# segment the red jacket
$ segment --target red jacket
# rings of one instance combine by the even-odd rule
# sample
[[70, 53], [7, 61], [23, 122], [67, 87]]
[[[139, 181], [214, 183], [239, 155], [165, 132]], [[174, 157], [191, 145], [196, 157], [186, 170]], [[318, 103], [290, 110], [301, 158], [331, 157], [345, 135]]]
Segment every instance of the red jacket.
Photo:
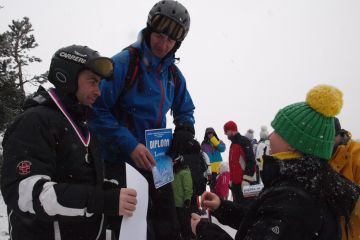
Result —
[[229, 159], [230, 179], [232, 183], [236, 184], [240, 184], [242, 183], [244, 171], [242, 167], [241, 168], [240, 159], [242, 158], [244, 162], [245, 160], [245, 155], [244, 151], [240, 145], [238, 144], [234, 144], [234, 143], [230, 145]]
[[228, 172], [224, 172], [217, 176], [215, 186], [213, 190], [215, 194], [217, 194], [220, 198], [225, 199], [229, 198], [228, 197], [229, 189], [230, 173]]

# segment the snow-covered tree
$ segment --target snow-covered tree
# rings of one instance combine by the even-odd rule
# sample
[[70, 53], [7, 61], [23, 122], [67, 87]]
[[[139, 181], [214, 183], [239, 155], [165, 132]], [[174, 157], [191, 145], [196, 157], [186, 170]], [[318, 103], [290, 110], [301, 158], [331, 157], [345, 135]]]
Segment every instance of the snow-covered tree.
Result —
[[36, 85], [36, 84], [43, 83], [46, 79], [45, 74], [37, 76], [28, 77], [23, 74], [24, 67], [29, 65], [30, 63], [41, 62], [41, 59], [37, 57], [29, 55], [30, 50], [38, 46], [34, 36], [31, 32], [33, 32], [32, 25], [27, 17], [25, 17], [21, 20], [13, 20], [11, 25], [9, 25], [10, 30], [0, 34], [0, 131], [4, 129], [7, 125], [21, 110], [21, 106], [25, 98], [24, 84], [28, 83]]

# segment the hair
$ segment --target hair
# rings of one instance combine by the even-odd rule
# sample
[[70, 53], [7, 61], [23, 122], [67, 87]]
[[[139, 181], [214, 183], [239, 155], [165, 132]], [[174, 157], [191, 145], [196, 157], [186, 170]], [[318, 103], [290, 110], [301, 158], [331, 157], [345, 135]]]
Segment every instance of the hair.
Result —
[[209, 140], [208, 135], [209, 133], [213, 133], [213, 135], [218, 139], [219, 139], [214, 129], [210, 127], [208, 128], [206, 128], [203, 141], [202, 140], [202, 144], [207, 143], [209, 143], [210, 139]]

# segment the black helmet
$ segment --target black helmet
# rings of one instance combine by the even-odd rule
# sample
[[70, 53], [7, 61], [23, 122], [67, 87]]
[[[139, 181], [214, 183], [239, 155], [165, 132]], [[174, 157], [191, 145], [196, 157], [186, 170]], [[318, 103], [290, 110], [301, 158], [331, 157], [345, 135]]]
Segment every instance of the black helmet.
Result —
[[187, 10], [183, 5], [176, 1], [170, 0], [162, 0], [154, 5], [150, 11], [148, 15], [147, 26], [151, 31], [165, 34], [171, 38], [179, 42], [183, 41], [189, 30], [190, 26], [190, 18], [189, 14]]
[[75, 93], [77, 89], [78, 85], [78, 76], [81, 71], [85, 69], [88, 69], [92, 71], [96, 74], [103, 78], [108, 78], [112, 76], [113, 70], [113, 61], [109, 58], [101, 57], [97, 51], [93, 50], [86, 46], [74, 45], [66, 47], [60, 49], [54, 54], [52, 58], [49, 72], [48, 79], [60, 92], [67, 94]]

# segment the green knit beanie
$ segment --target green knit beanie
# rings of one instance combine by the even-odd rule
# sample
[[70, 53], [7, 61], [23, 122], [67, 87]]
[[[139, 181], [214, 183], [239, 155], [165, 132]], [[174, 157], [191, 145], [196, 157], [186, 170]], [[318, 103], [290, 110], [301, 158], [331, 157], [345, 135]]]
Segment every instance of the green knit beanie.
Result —
[[275, 131], [279, 135], [296, 150], [304, 154], [310, 155], [325, 159], [327, 160], [331, 158], [335, 137], [335, 131], [334, 118], [340, 111], [343, 103], [342, 96], [342, 92], [338, 89], [334, 87], [326, 85], [319, 85], [309, 91], [306, 98], [306, 102], [295, 103], [285, 107], [278, 112], [271, 124]]

